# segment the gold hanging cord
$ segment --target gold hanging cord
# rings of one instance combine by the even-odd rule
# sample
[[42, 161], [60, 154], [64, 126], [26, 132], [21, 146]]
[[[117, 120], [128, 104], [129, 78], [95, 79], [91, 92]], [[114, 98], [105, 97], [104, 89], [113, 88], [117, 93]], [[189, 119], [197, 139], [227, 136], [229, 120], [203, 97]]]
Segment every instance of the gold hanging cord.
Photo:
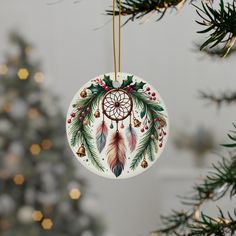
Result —
[[[113, 17], [112, 21], [113, 25], [112, 29], [113, 33], [113, 49], [114, 65], [115, 81], [117, 81], [117, 64], [116, 47], [116, 27], [115, 16], [115, 12], [116, 0], [113, 0]], [[121, 70], [121, 0], [119, 0], [119, 23], [118, 40], [118, 72], [122, 71]]]

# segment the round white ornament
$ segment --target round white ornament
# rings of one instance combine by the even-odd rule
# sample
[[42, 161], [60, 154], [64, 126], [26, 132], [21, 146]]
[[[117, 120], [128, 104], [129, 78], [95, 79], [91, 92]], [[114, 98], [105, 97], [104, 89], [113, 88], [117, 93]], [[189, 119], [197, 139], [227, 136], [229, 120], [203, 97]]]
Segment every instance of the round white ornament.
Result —
[[151, 167], [161, 154], [166, 144], [169, 125], [167, 111], [162, 99], [159, 94], [152, 86], [142, 79], [132, 74], [119, 73], [116, 82], [114, 73], [108, 73], [97, 77], [86, 84], [79, 90], [73, 99], [69, 108], [67, 118], [67, 134], [70, 146], [77, 159], [83, 165], [92, 172], [104, 177], [115, 179], [123, 179], [132, 177], [142, 173], [146, 170]]

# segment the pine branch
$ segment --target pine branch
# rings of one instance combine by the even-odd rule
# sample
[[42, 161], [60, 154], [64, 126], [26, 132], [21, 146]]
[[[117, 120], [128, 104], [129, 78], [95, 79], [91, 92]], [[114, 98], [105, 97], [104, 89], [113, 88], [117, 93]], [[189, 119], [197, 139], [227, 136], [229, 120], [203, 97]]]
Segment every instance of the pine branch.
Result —
[[[213, 48], [206, 47], [201, 50], [201, 52], [202, 52], [207, 56], [212, 59], [217, 58], [215, 59], [221, 58], [224, 53], [221, 46], [216, 46]], [[227, 55], [227, 59], [228, 58], [231, 56], [235, 55], [236, 49], [234, 46], [232, 49], [231, 47], [231, 49]], [[194, 44], [196, 45], [196, 49], [192, 50], [195, 52], [199, 52], [199, 48], [201, 47], [201, 44], [199, 43]]]
[[[128, 18], [124, 24], [128, 23], [130, 21], [138, 20], [150, 13], [152, 13], [156, 12], [159, 16], [157, 20], [158, 21], [162, 19], [168, 9], [174, 8], [178, 8], [178, 6], [183, 4], [186, 0], [123, 0], [121, 4], [121, 14], [124, 16], [128, 16]], [[105, 12], [109, 15], [113, 15], [113, 11], [109, 10]], [[115, 12], [115, 15], [119, 15], [119, 11], [118, 8]], [[119, 4], [119, 0], [117, 0], [117, 5]]]
[[[137, 167], [141, 161], [145, 154], [147, 154], [150, 161], [154, 161], [154, 155], [158, 152], [157, 141], [158, 143], [159, 133], [160, 132], [158, 128], [159, 127], [161, 122], [163, 127], [166, 126], [166, 120], [161, 112], [163, 109], [158, 103], [152, 102], [142, 93], [138, 92], [134, 92], [131, 94], [136, 106], [137, 106], [142, 109], [141, 116], [141, 117], [146, 115], [146, 119], [148, 119], [153, 122], [151, 122], [147, 130], [139, 144], [137, 152], [135, 156], [132, 161], [130, 168], [133, 169], [137, 168]], [[154, 123], [154, 120], [159, 120], [159, 122]]]
[[[152, 142], [150, 142], [151, 138], [151, 134], [152, 135], [157, 132], [156, 131], [154, 122], [152, 122], [148, 130], [145, 134], [140, 143], [138, 147], [137, 152], [131, 163], [130, 167], [133, 171], [138, 166], [141, 161], [143, 157], [147, 152], [149, 159], [149, 160], [153, 160], [153, 155], [155, 154], [149, 151], [153, 151], [152, 146]], [[152, 118], [152, 116], [150, 113], [150, 118]]]
[[91, 134], [91, 130], [86, 126], [83, 126], [81, 131], [80, 133], [81, 141], [85, 146], [86, 149], [88, 153], [88, 157], [92, 164], [99, 170], [103, 172], [104, 171], [104, 167], [103, 166], [99, 160], [93, 144], [91, 141], [93, 138]]
[[[231, 233], [232, 236], [235, 231], [236, 224], [236, 220], [228, 214], [229, 220], [229, 224], [226, 225], [224, 221], [216, 225], [214, 220], [208, 216], [200, 213], [200, 208], [208, 201], [216, 201], [224, 197], [228, 192], [231, 198], [236, 194], [236, 155], [234, 155], [229, 159], [223, 158], [217, 165], [213, 165], [213, 170], [208, 174], [203, 182], [194, 186], [192, 196], [188, 197], [181, 197], [183, 205], [191, 207], [189, 211], [174, 211], [171, 215], [162, 217], [162, 220], [164, 227], [156, 231], [157, 233], [167, 235], [171, 233], [177, 235], [183, 235], [183, 231], [185, 235], [225, 235], [226, 231]], [[233, 143], [224, 145], [226, 147], [236, 147], [236, 136], [229, 134], [229, 138], [233, 141]], [[220, 218], [225, 219], [225, 217], [220, 209]], [[232, 131], [234, 135], [236, 131]], [[224, 232], [221, 234], [219, 232]]]
[[202, 21], [195, 21], [199, 24], [207, 28], [201, 31], [198, 31], [198, 33], [210, 33], [210, 35], [206, 41], [201, 45], [200, 50], [202, 50], [207, 47], [213, 48], [218, 45], [223, 44], [222, 49], [223, 56], [226, 57], [230, 51], [234, 46], [236, 39], [236, 27], [235, 29], [236, 21], [236, 5], [235, 7], [236, 0], [233, 0], [233, 4], [229, 3], [225, 6], [223, 0], [220, 0], [220, 10], [215, 10], [212, 5], [202, 2], [202, 8], [195, 5], [197, 14], [202, 18]]
[[227, 92], [227, 93], [225, 92], [217, 96], [217, 95], [204, 92], [200, 92], [200, 97], [209, 101], [216, 104], [219, 108], [223, 103], [230, 104], [236, 102], [236, 92]]
[[234, 210], [234, 215], [233, 215], [228, 212], [227, 216], [226, 217], [220, 209], [219, 208], [220, 213], [218, 218], [213, 218], [203, 213], [201, 215], [201, 220], [196, 221], [195, 224], [191, 225], [190, 227], [191, 231], [190, 236], [194, 236], [199, 235], [199, 236], [206, 235], [210, 236], [217, 235], [234, 235], [236, 231], [236, 210]]

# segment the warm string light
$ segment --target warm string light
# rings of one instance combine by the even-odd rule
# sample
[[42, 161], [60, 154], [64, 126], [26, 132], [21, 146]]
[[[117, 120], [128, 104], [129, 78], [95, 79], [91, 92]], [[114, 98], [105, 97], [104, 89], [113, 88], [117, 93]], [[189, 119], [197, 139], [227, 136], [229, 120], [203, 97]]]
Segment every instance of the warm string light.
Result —
[[37, 222], [41, 221], [43, 219], [43, 215], [41, 211], [37, 210], [35, 210], [32, 214], [32, 219]]
[[41, 143], [42, 144], [36, 144], [38, 143], [33, 144], [30, 146], [30, 150], [31, 154], [35, 156], [39, 155], [43, 148], [43, 150], [50, 150], [52, 148], [53, 144], [51, 140], [49, 139], [43, 139]]
[[46, 139], [42, 140], [42, 141], [41, 145], [44, 150], [48, 150], [51, 149], [52, 145], [53, 145], [51, 140], [49, 139]]
[[20, 80], [27, 80], [29, 76], [29, 71], [25, 68], [21, 68], [19, 69], [17, 74]]
[[53, 221], [51, 219], [47, 218], [46, 218], [42, 221], [41, 225], [44, 230], [48, 230], [52, 229], [53, 225]]
[[28, 115], [29, 119], [34, 119], [38, 117], [39, 116], [39, 112], [38, 109], [34, 108], [30, 108], [28, 112]]
[[30, 148], [30, 150], [31, 154], [35, 156], [40, 154], [41, 150], [41, 148], [39, 144], [32, 144]]
[[74, 188], [70, 190], [69, 195], [72, 200], [78, 200], [80, 198], [81, 194], [80, 190], [78, 188]]
[[14, 176], [13, 179], [14, 183], [17, 185], [23, 185], [25, 181], [25, 179], [23, 175], [22, 174], [18, 174]]
[[0, 64], [0, 75], [6, 75], [8, 73], [8, 69], [7, 65], [3, 64]]
[[43, 73], [41, 72], [36, 72], [34, 76], [34, 78], [35, 82], [40, 83], [42, 83], [43, 82], [45, 77]]

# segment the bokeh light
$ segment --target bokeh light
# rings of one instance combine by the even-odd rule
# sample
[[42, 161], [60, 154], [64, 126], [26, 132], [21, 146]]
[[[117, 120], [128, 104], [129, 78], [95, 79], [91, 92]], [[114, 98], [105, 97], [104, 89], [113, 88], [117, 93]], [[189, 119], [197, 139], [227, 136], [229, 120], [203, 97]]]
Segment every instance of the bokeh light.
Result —
[[3, 64], [0, 64], [0, 75], [6, 75], [8, 73], [8, 69], [7, 65]]
[[78, 200], [80, 198], [81, 194], [80, 190], [78, 188], [74, 188], [70, 190], [69, 194], [70, 198], [74, 200]]
[[35, 221], [41, 221], [43, 217], [43, 215], [41, 211], [35, 210], [32, 215], [32, 219]]
[[44, 80], [44, 74], [41, 72], [36, 72], [34, 76], [34, 80], [38, 83], [42, 83]]
[[13, 180], [16, 185], [22, 185], [25, 181], [25, 179], [23, 175], [19, 174], [18, 174], [14, 176]]
[[29, 73], [27, 69], [25, 68], [21, 68], [19, 69], [17, 74], [20, 80], [27, 80], [28, 79]]
[[30, 108], [28, 112], [28, 116], [30, 119], [34, 119], [38, 117], [39, 115], [39, 111], [35, 108]]
[[52, 141], [49, 139], [44, 139], [41, 144], [41, 145], [44, 150], [48, 150], [51, 149], [52, 145]]
[[46, 218], [42, 221], [42, 225], [41, 223], [43, 229], [45, 230], [49, 230], [53, 227], [53, 223], [51, 219], [47, 218]]
[[41, 151], [41, 148], [39, 144], [32, 144], [30, 148], [30, 151], [32, 155], [39, 155]]

